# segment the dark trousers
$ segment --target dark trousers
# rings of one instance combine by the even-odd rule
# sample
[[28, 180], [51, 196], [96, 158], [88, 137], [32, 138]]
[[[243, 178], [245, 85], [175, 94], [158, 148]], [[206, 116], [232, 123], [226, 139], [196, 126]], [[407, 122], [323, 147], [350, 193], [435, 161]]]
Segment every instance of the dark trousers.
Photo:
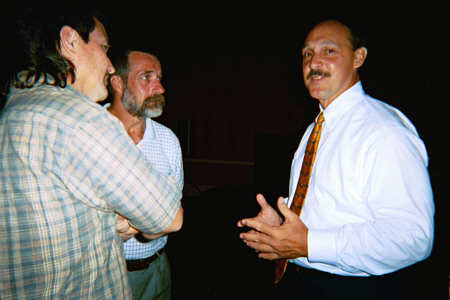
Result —
[[324, 272], [302, 268], [290, 263], [289, 264], [286, 273], [281, 281], [277, 284], [276, 291], [279, 299], [312, 299], [316, 300], [323, 299], [343, 299], [347, 300], [354, 299], [383, 299], [393, 299], [397, 300], [402, 299], [416, 299], [415, 288], [416, 281], [410, 279], [410, 274], [401, 272], [396, 272], [382, 276], [360, 277], [339, 276]]

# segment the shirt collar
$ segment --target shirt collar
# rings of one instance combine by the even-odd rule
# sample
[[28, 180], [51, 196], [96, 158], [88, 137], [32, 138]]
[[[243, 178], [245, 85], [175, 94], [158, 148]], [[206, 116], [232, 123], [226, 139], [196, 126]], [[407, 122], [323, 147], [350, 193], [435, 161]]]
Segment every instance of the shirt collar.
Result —
[[340, 95], [324, 110], [320, 104], [320, 111], [324, 113], [325, 123], [327, 127], [331, 128], [340, 118], [340, 117], [355, 105], [361, 101], [361, 96], [365, 94], [362, 85], [360, 81], [359, 81]]
[[150, 118], [146, 118], [146, 127], [143, 138], [141, 139], [137, 145], [138, 147], [142, 147], [143, 143], [143, 141], [148, 140], [155, 140], [157, 137], [154, 125], [154, 120], [153, 122]]
[[146, 118], [146, 129], [144, 135], [144, 137], [147, 137], [151, 139], [156, 139], [156, 134], [154, 126], [154, 121], [150, 118]]

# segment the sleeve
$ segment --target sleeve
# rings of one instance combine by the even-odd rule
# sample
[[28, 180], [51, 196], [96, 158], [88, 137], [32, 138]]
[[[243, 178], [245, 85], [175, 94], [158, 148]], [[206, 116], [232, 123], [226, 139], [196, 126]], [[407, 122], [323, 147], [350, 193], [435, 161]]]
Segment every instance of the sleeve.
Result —
[[171, 155], [170, 154], [171, 160], [171, 165], [174, 171], [173, 175], [181, 191], [183, 189], [184, 183], [184, 179], [183, 162], [181, 148], [179, 141], [175, 134], [171, 131], [170, 132], [172, 137], [170, 145], [170, 149]]
[[395, 271], [424, 259], [430, 255], [433, 242], [433, 222], [434, 208], [433, 197], [427, 169], [427, 160], [425, 147], [420, 139], [414, 134], [408, 131], [396, 130], [382, 130], [362, 157], [360, 180], [366, 194], [364, 196], [366, 207], [370, 212], [371, 218], [363, 223], [349, 223], [339, 228], [335, 228], [310, 231], [308, 237], [308, 245], [310, 252], [309, 261], [333, 265], [347, 272], [354, 273], [364, 272], [368, 274], [379, 275]]
[[83, 123], [75, 129], [73, 137], [67, 151], [70, 158], [65, 173], [68, 178], [68, 186], [79, 199], [87, 204], [97, 208], [118, 213], [128, 218], [133, 225], [140, 230], [147, 233], [159, 233], [173, 222], [180, 205], [181, 192], [174, 179], [161, 174], [149, 163], [127, 135], [120, 123], [108, 120], [108, 127], [100, 122]]

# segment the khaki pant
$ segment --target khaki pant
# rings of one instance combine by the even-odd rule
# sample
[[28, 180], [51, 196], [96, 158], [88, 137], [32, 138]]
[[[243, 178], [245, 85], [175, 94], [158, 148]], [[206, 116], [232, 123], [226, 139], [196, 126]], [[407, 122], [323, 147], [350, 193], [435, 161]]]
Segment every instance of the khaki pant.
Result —
[[171, 278], [169, 261], [165, 252], [163, 252], [158, 258], [153, 261], [147, 269], [139, 271], [127, 272], [130, 285], [133, 295], [133, 299], [140, 300], [151, 300], [155, 299], [162, 300], [170, 300], [171, 296]]

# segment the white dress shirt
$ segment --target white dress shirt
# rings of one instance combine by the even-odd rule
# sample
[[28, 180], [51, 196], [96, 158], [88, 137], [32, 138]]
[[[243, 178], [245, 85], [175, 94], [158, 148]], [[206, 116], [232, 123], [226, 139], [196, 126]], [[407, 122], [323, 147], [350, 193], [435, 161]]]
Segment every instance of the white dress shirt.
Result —
[[[415, 263], [428, 257], [431, 252], [433, 241], [433, 223], [434, 207], [432, 191], [427, 170], [428, 160], [426, 149], [411, 122], [398, 110], [365, 94], [360, 81], [332, 102], [323, 112], [325, 119], [307, 194], [302, 212], [300, 217], [309, 229], [308, 236], [308, 257], [290, 260], [299, 265], [341, 275], [364, 276], [386, 274]], [[293, 199], [308, 138], [313, 128], [312, 123], [305, 133], [295, 154], [291, 168], [289, 206]]]
[[[153, 164], [157, 170], [164, 174], [169, 175], [176, 179], [180, 189], [183, 190], [183, 174], [182, 155], [180, 145], [177, 137], [168, 127], [148, 118], [146, 120], [146, 129], [143, 138], [137, 145], [149, 162]], [[140, 243], [134, 237], [124, 243], [125, 259], [141, 259], [149, 257], [165, 246], [167, 242], [167, 235], [146, 243]]]

